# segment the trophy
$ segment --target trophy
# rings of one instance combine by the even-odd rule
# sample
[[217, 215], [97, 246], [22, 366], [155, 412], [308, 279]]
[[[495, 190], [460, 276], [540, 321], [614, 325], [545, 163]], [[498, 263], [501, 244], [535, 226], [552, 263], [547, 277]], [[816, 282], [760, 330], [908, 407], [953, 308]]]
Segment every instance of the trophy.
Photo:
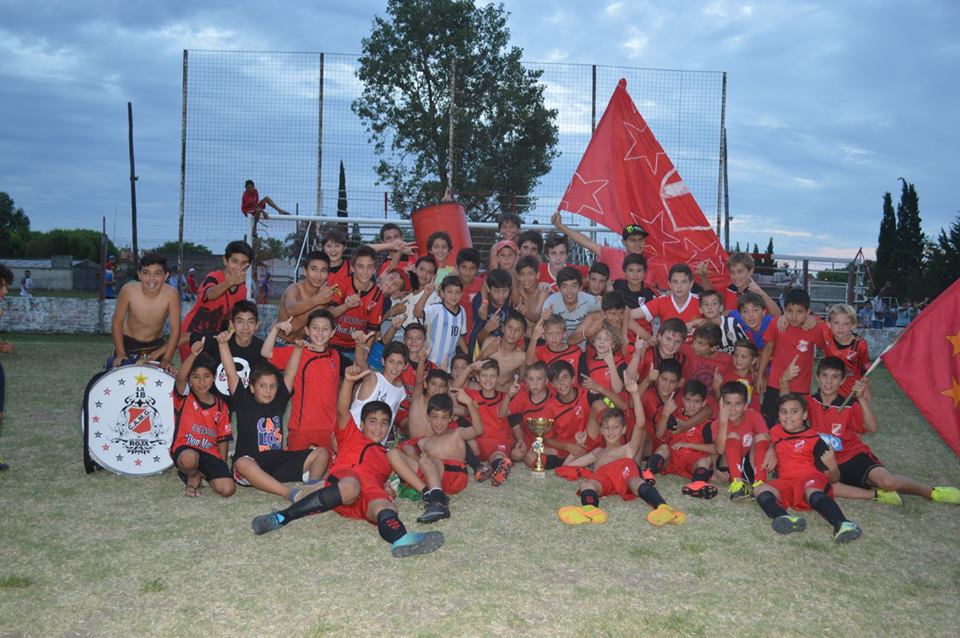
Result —
[[543, 435], [551, 430], [555, 419], [540, 417], [538, 418], [527, 418], [527, 425], [530, 430], [536, 437], [531, 448], [536, 455], [536, 462], [531, 474], [535, 477], [545, 477], [544, 471], [543, 454], [544, 448]]

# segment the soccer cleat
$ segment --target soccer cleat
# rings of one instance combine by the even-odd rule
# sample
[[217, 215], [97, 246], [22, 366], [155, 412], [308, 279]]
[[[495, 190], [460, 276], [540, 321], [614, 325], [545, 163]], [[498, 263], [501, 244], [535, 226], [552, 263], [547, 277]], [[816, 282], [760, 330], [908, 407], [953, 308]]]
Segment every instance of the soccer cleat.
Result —
[[931, 492], [931, 499], [936, 502], [951, 504], [960, 505], [960, 489], [953, 487], [944, 487], [934, 487]]
[[795, 515], [781, 515], [772, 520], [772, 526], [775, 532], [784, 535], [796, 532], [802, 532], [806, 526], [806, 521], [804, 517]]
[[756, 480], [752, 483], [751, 488], [752, 490], [756, 490], [756, 489], [764, 484], [764, 482], [765, 481], [757, 479], [759, 480]]
[[875, 500], [879, 503], [895, 506], [902, 506], [903, 502], [898, 492], [894, 491], [887, 491], [879, 489], [875, 489]]
[[591, 523], [598, 524], [602, 524], [606, 522], [608, 517], [605, 511], [593, 505], [586, 505], [581, 507], [582, 514], [587, 517]]
[[500, 465], [491, 477], [491, 486], [498, 487], [504, 483], [512, 470], [513, 463], [508, 459], [503, 459]]
[[400, 558], [431, 553], [440, 548], [444, 542], [444, 537], [442, 533], [437, 531], [429, 532], [409, 532], [395, 542], [391, 546], [391, 553], [393, 557]]
[[834, 541], [839, 544], [844, 544], [854, 541], [860, 537], [862, 533], [862, 529], [857, 524], [850, 521], [844, 521], [837, 530], [834, 535]]
[[252, 529], [256, 535], [260, 535], [279, 529], [282, 525], [280, 516], [278, 512], [271, 512], [273, 513], [258, 516], [254, 518], [251, 525]]
[[450, 518], [450, 512], [448, 506], [440, 502], [435, 501], [428, 504], [427, 505], [423, 514], [416, 519], [418, 523], [433, 523], [446, 518]]
[[655, 486], [656, 482], [655, 474], [648, 468], [644, 468], [641, 472], [641, 478], [647, 483], [652, 486]]
[[607, 516], [606, 512], [599, 508], [591, 505], [584, 506], [567, 506], [563, 507], [558, 510], [558, 517], [563, 522], [570, 525], [577, 525], [591, 523], [598, 524], [602, 524], [606, 522]]
[[704, 481], [695, 481], [685, 485], [682, 489], [682, 494], [698, 498], [706, 499], [708, 500], [714, 498], [718, 492], [717, 488], [711, 484]]
[[751, 494], [742, 479], [736, 478], [730, 484], [728, 490], [729, 496], [731, 501], [736, 501], [747, 497]]
[[656, 508], [652, 510], [647, 514], [646, 519], [649, 523], [655, 526], [662, 526], [668, 524], [683, 524], [686, 519], [686, 515], [682, 512], [675, 510], [670, 506], [666, 504], [662, 504]]
[[486, 463], [482, 463], [479, 468], [475, 473], [475, 480], [478, 482], [483, 482], [487, 480], [491, 477], [493, 472], [490, 466]]

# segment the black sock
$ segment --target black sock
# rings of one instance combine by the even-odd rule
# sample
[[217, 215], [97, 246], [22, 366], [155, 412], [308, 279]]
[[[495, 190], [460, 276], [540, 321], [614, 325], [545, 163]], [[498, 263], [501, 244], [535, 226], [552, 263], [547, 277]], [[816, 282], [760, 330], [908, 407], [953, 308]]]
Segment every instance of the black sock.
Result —
[[380, 510], [377, 516], [378, 531], [382, 538], [386, 541], [392, 544], [404, 536], [407, 532], [406, 528], [399, 519], [395, 510], [390, 509]]
[[709, 482], [712, 475], [712, 471], [710, 469], [702, 467], [698, 467], [700, 468], [695, 468], [692, 477], [693, 482], [700, 481]]
[[342, 504], [341, 494], [337, 485], [329, 485], [308, 495], [279, 513], [282, 517], [281, 524], [289, 521], [298, 519], [310, 514], [328, 511]]
[[546, 470], [553, 470], [563, 465], [563, 459], [556, 455], [546, 455], [544, 461], [544, 466]]
[[448, 497], [441, 488], [435, 488], [431, 489], [425, 488], [425, 493], [424, 500], [428, 503], [437, 503], [445, 506], [448, 502]]
[[647, 460], [647, 466], [653, 474], [659, 474], [663, 469], [665, 462], [665, 460], [660, 454], [654, 453]]
[[846, 519], [835, 500], [822, 491], [816, 491], [809, 496], [808, 501], [812, 509], [818, 512], [836, 531]]
[[774, 519], [780, 516], [788, 515], [786, 511], [774, 495], [770, 492], [761, 492], [756, 498], [757, 503], [769, 518]]
[[655, 509], [661, 505], [667, 504], [655, 487], [645, 482], [641, 482], [641, 483], [637, 490], [637, 495], [649, 505]]
[[465, 451], [465, 461], [468, 466], [475, 472], [480, 469], [481, 463], [468, 444]]
[[590, 489], [580, 491], [581, 505], [585, 506], [590, 505], [595, 507], [599, 507], [600, 498], [596, 491], [591, 489]]
[[490, 463], [491, 468], [495, 473], [500, 467], [504, 461], [504, 457], [498, 457]]

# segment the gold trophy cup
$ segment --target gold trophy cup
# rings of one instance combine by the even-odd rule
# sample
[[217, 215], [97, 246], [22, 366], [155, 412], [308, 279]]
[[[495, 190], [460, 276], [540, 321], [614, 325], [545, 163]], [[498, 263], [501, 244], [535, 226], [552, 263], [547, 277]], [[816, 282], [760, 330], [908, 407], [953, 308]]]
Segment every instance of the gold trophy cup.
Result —
[[551, 430], [555, 419], [540, 417], [538, 418], [527, 418], [527, 425], [530, 430], [536, 437], [532, 445], [532, 450], [536, 455], [536, 462], [532, 472], [532, 476], [541, 478], [545, 476], [545, 469], [543, 461], [543, 454], [544, 448], [543, 435]]

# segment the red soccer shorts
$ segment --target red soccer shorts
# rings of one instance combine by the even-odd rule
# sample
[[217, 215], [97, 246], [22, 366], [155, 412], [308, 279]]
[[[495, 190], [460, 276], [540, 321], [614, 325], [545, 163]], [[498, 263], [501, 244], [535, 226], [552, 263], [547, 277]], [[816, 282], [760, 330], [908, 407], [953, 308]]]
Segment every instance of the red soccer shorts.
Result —
[[288, 431], [287, 440], [287, 449], [291, 451], [303, 450], [312, 447], [322, 447], [332, 454], [334, 451], [333, 444], [334, 432], [327, 430], [297, 428]]
[[352, 478], [360, 482], [361, 486], [360, 494], [356, 501], [350, 504], [344, 504], [333, 509], [341, 516], [376, 523], [367, 519], [366, 514], [371, 503], [376, 500], [391, 500], [383, 485], [366, 473], [348, 469], [330, 471], [330, 477], [337, 479], [333, 483], [328, 479], [325, 485], [331, 485], [348, 478]]
[[482, 461], [487, 462], [494, 453], [499, 452], [505, 457], [509, 458], [509, 454], [515, 442], [512, 436], [505, 438], [501, 438], [494, 436], [488, 436], [484, 435], [475, 439], [478, 447], [478, 458]]
[[636, 494], [632, 493], [628, 486], [630, 479], [641, 477], [636, 462], [632, 459], [623, 458], [614, 461], [602, 466], [594, 472], [592, 479], [601, 484], [601, 496], [619, 495], [625, 500], [632, 500], [636, 498]]
[[775, 479], [770, 480], [766, 483], [779, 492], [779, 500], [784, 508], [802, 511], [811, 509], [805, 494], [807, 488], [825, 492], [829, 495], [831, 491], [829, 479], [824, 474], [812, 474], [803, 478]]
[[701, 459], [709, 455], [699, 451], [682, 448], [678, 450], [676, 449], [670, 449], [670, 455], [663, 473], [676, 475], [691, 478], [695, 464]]
[[[464, 490], [468, 484], [468, 474], [466, 466], [463, 462], [452, 459], [442, 459], [444, 469], [441, 480], [441, 488], [447, 495], [454, 495]], [[422, 479], [424, 479], [422, 471], [418, 469], [417, 475]]]

